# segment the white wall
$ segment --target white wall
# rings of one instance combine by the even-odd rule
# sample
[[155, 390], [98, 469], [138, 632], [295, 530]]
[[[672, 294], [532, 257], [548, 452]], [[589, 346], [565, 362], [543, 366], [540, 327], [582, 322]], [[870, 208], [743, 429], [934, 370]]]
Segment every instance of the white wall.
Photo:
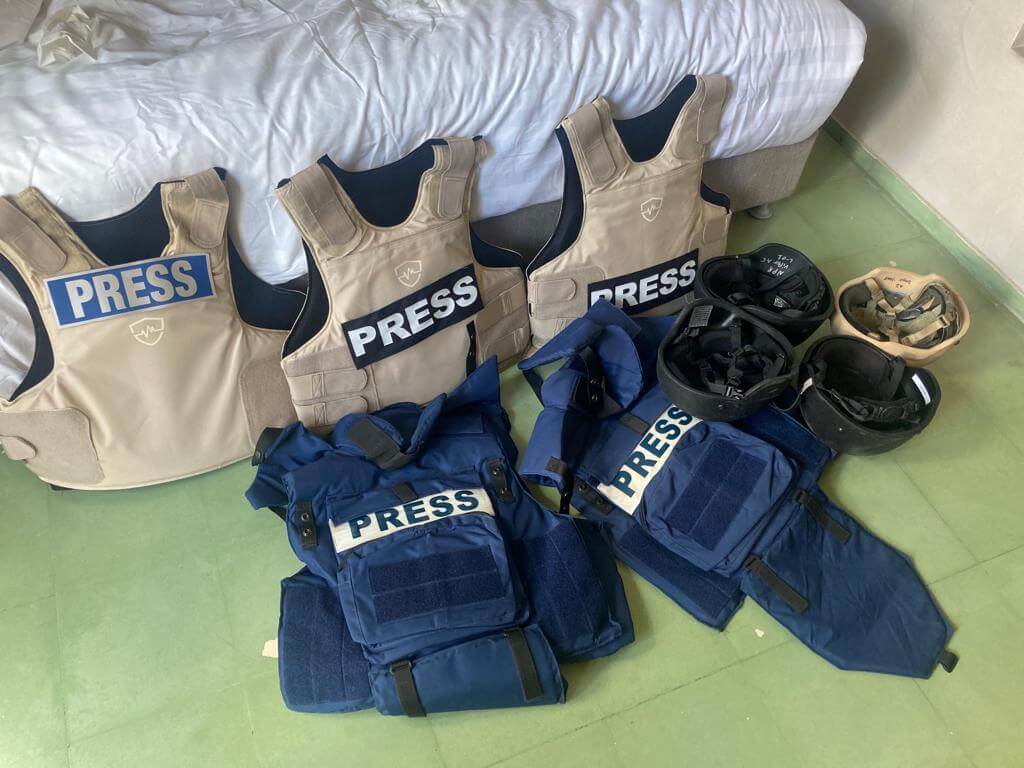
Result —
[[840, 123], [871, 152], [896, 172], [973, 246], [1019, 287], [1024, 290], [1024, 58], [1010, 47], [1024, 20], [1024, 1], [1007, 0], [843, 0], [865, 23], [869, 34], [864, 64], [835, 114]]

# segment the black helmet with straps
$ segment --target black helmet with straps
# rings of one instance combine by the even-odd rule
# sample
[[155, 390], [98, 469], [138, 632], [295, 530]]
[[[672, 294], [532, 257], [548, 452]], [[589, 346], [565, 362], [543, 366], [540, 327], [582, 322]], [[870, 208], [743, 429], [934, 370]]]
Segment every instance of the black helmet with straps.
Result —
[[657, 368], [660, 385], [668, 398], [692, 415], [705, 420], [732, 421], [749, 415], [778, 396], [789, 384], [795, 371], [795, 358], [792, 346], [782, 333], [751, 314], [725, 301], [704, 298], [696, 300], [682, 310], [659, 348]]
[[834, 299], [832, 289], [822, 272], [800, 251], [785, 245], [771, 243], [745, 254], [713, 258], [701, 264], [697, 271], [694, 290], [697, 297], [722, 299], [741, 307], [751, 314], [779, 329], [794, 346], [802, 343], [830, 316]]
[[931, 420], [939, 404], [941, 393], [937, 380], [924, 368], [908, 368], [905, 361], [862, 339], [846, 336], [827, 336], [813, 343], [802, 362], [800, 406], [804, 420], [814, 433], [836, 451], [867, 456], [892, 450], [923, 430]]

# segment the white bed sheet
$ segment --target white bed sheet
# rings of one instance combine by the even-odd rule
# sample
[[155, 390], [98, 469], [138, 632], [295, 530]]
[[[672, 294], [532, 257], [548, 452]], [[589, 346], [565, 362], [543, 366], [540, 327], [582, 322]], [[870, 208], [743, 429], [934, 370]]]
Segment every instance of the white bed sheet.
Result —
[[[562, 116], [602, 93], [621, 117], [650, 110], [687, 73], [725, 73], [733, 85], [712, 155], [722, 157], [802, 141], [832, 112], [862, 61], [865, 33], [861, 22], [837, 0], [331, 0], [156, 0], [94, 0], [87, 4], [127, 31], [94, 61], [79, 59], [62, 69], [39, 68], [34, 57], [42, 19], [70, 2], [51, 2], [25, 43], [0, 50], [0, 194], [35, 185], [69, 217], [99, 219], [128, 209], [157, 182], [217, 165], [227, 168], [232, 202], [231, 228], [244, 257], [266, 280], [281, 281], [305, 272], [298, 236], [271, 192], [277, 181], [328, 153], [342, 166], [360, 170], [395, 160], [431, 136], [483, 134], [492, 150], [479, 175], [472, 216], [482, 218], [561, 196], [561, 159], [552, 131]], [[24, 324], [9, 315], [0, 321], [0, 395], [4, 389], [4, 347], [12, 347], [11, 327]]]

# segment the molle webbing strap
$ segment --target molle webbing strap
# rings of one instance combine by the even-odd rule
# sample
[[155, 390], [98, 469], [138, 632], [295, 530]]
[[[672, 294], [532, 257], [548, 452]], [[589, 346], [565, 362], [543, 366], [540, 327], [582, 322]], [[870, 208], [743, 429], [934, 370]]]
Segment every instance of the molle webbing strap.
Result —
[[776, 572], [755, 555], [750, 555], [742, 566], [763, 582], [781, 599], [795, 611], [801, 615], [809, 608], [809, 602], [780, 577]]
[[467, 187], [475, 165], [477, 154], [476, 143], [473, 139], [461, 138], [445, 138], [446, 146], [442, 151], [447, 161], [441, 171], [436, 206], [436, 211], [439, 216], [446, 219], [455, 219], [463, 214]]
[[375, 463], [382, 469], [393, 469], [401, 467], [409, 463], [415, 457], [411, 454], [402, 453], [400, 446], [382, 429], [368, 418], [363, 418], [351, 426], [345, 434], [345, 437], [363, 451], [364, 455]]
[[0, 196], [0, 240], [8, 243], [15, 252], [4, 254], [10, 258], [17, 258], [28, 266], [44, 276], [51, 276], [63, 269], [67, 261], [67, 255], [28, 217], [6, 198]]
[[707, 145], [718, 135], [721, 117], [728, 92], [728, 79], [722, 75], [707, 75], [697, 78], [704, 86], [704, 93], [699, 109], [697, 125], [697, 141], [702, 144]]
[[851, 537], [850, 531], [833, 518], [818, 502], [815, 498], [805, 491], [801, 490], [796, 493], [796, 501], [807, 510], [817, 523], [823, 527], [827, 532], [845, 545]]
[[544, 691], [534, 659], [527, 640], [521, 628], [506, 629], [504, 635], [509, 645], [516, 668], [522, 687], [524, 699], [530, 701], [542, 695]]
[[560, 493], [559, 508], [559, 513], [565, 515], [571, 514], [570, 510], [570, 506], [575, 484], [575, 476], [571, 467], [564, 461], [555, 457], [550, 457], [545, 467], [546, 471], [558, 476], [560, 482], [559, 489]]
[[290, 182], [276, 191], [277, 196], [285, 207], [316, 255], [331, 246], [341, 246], [350, 242], [356, 234], [356, 225], [341, 201], [328, 175], [330, 171], [316, 163], [294, 175]]
[[623, 412], [619, 419], [620, 424], [636, 434], [643, 436], [647, 433], [651, 425], [641, 418], [629, 412]]
[[597, 105], [600, 99], [583, 106], [563, 121], [563, 125], [574, 149], [574, 154], [579, 153], [577, 159], [584, 168], [591, 184], [599, 185], [611, 179], [616, 169], [615, 161], [605, 137], [600, 111]]
[[402, 503], [408, 503], [414, 501], [418, 498], [416, 493], [408, 483], [401, 482], [391, 486], [391, 490]]
[[265, 460], [266, 453], [282, 432], [284, 428], [272, 427], [267, 427], [263, 431], [257, 441], [251, 460], [251, 466], [259, 466]]
[[184, 179], [193, 197], [193, 208], [189, 232], [189, 238], [195, 243], [203, 247], [212, 248], [220, 245], [225, 236], [228, 211], [228, 197], [224, 183], [214, 169], [208, 169]]
[[947, 673], [952, 673], [959, 662], [959, 657], [951, 651], [945, 649], [940, 652], [938, 659], [938, 662]]
[[419, 697], [412, 671], [412, 663], [406, 659], [391, 664], [389, 670], [395, 685], [397, 697], [404, 712], [408, 717], [426, 717], [426, 712]]
[[303, 550], [314, 549], [318, 546], [318, 538], [316, 526], [313, 514], [312, 502], [306, 501], [298, 501], [295, 505], [297, 525], [300, 537], [300, 545]]

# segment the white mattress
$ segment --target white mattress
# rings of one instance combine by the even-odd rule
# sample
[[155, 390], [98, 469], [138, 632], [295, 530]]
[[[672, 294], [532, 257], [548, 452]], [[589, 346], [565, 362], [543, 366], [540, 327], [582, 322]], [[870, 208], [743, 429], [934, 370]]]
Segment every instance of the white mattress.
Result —
[[[832, 112], [861, 63], [866, 35], [860, 21], [837, 0], [306, 0], [223, 0], [159, 0], [149, 3], [93, 0], [84, 6], [107, 15], [127, 31], [93, 62], [81, 58], [62, 69], [42, 69], [34, 62], [41, 21], [24, 44], [0, 50], [0, 193], [9, 194], [33, 184], [72, 219], [102, 218], [130, 208], [158, 181], [217, 165], [228, 169], [232, 200], [232, 231], [245, 259], [267, 280], [282, 281], [305, 271], [298, 236], [271, 192], [277, 181], [328, 153], [343, 167], [363, 170], [398, 158], [431, 136], [483, 134], [493, 151], [481, 168], [474, 205], [476, 219], [560, 197], [562, 163], [552, 132], [562, 116], [599, 94], [609, 98], [618, 116], [631, 116], [653, 108], [686, 73], [728, 74], [733, 88], [712, 155], [724, 157], [805, 140]], [[13, 340], [0, 285], [0, 357]], [[3, 391], [4, 362], [0, 359], [0, 395]], [[47, 13], [70, 3], [52, 2]]]

